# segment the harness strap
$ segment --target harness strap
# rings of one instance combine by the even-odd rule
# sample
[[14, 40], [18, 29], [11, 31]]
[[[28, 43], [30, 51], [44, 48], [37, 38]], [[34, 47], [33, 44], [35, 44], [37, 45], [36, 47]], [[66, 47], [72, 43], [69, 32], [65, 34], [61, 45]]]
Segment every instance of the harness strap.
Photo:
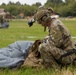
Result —
[[62, 60], [62, 58], [73, 54], [76, 53], [76, 49], [73, 49], [71, 50], [66, 53], [62, 55], [61, 56], [59, 59], [60, 60]]

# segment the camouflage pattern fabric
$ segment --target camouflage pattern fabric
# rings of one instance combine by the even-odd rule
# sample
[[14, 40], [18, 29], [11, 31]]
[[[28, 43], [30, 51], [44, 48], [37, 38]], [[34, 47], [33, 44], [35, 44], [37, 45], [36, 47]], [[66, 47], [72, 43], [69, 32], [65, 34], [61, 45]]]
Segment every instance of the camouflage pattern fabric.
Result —
[[39, 49], [40, 55], [41, 53], [41, 58], [43, 59], [43, 63], [45, 67], [45, 68], [49, 68], [54, 67], [52, 68], [60, 69], [60, 67], [58, 63], [56, 61], [52, 55], [50, 51], [49, 45], [47, 43], [43, 42], [44, 43], [40, 44]]
[[34, 20], [38, 22], [39, 23], [41, 23], [42, 19], [43, 21], [47, 21], [47, 19], [52, 15], [50, 14], [54, 13], [54, 11], [51, 7], [49, 8], [39, 8], [39, 10], [35, 13], [34, 18]]
[[28, 57], [26, 59], [23, 65], [21, 66], [26, 67], [31, 67], [36, 68], [36, 67], [40, 68], [43, 67], [43, 63], [42, 65], [43, 61], [41, 58], [41, 56], [38, 50], [39, 45], [41, 44], [41, 40], [36, 40], [29, 51]]
[[3, 21], [3, 17], [4, 16], [0, 15], [0, 23], [2, 24], [4, 20]]
[[61, 56], [67, 53], [71, 50], [73, 50], [73, 45], [71, 40], [71, 36], [69, 31], [63, 24], [60, 20], [56, 19], [52, 19], [52, 20], [49, 27], [49, 36], [48, 40], [45, 41], [47, 42], [43, 42], [39, 47], [39, 50], [41, 54], [41, 56], [45, 63], [49, 64], [49, 66], [52, 65], [52, 67], [57, 68], [59, 63], [60, 66], [60, 64], [65, 65], [72, 64], [74, 59], [76, 59], [76, 54], [74, 53], [62, 58], [61, 60], [60, 58]]
[[42, 9], [38, 11], [37, 11], [35, 15], [34, 16], [35, 21], [36, 21], [44, 27], [44, 31], [45, 31], [47, 26], [49, 30], [47, 31], [49, 31], [49, 35], [48, 39], [44, 40], [43, 41], [39, 46], [39, 49], [38, 49], [41, 55], [41, 57], [43, 60], [45, 66], [48, 67], [48, 66], [51, 67], [51, 66], [55, 68], [59, 68], [61, 64], [62, 65], [66, 65], [73, 64], [73, 61], [75, 64], [76, 58], [76, 54], [74, 53], [70, 54], [66, 56], [66, 54], [70, 53], [68, 52], [73, 52], [74, 48], [71, 38], [71, 36], [70, 32], [60, 20], [54, 17], [51, 16], [54, 15], [55, 15], [53, 9]]

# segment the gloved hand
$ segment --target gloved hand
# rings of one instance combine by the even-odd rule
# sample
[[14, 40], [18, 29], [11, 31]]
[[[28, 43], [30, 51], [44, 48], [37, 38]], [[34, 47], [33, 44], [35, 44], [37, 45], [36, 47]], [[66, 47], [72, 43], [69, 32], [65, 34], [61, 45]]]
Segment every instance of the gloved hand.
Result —
[[50, 36], [46, 36], [43, 40], [44, 43], [46, 43], [49, 37]]
[[31, 27], [35, 21], [34, 19], [30, 20], [28, 22], [29, 27]]

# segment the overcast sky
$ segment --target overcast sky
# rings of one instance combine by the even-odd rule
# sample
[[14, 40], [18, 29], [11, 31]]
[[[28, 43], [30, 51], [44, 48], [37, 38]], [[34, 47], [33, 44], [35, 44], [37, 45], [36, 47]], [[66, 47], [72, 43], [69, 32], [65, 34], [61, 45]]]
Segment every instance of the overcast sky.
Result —
[[9, 1], [14, 2], [14, 3], [19, 1], [21, 4], [26, 4], [24, 3], [31, 5], [37, 2], [40, 2], [43, 6], [45, 2], [46, 3], [47, 0], [0, 0], [0, 5], [3, 3], [7, 4]]

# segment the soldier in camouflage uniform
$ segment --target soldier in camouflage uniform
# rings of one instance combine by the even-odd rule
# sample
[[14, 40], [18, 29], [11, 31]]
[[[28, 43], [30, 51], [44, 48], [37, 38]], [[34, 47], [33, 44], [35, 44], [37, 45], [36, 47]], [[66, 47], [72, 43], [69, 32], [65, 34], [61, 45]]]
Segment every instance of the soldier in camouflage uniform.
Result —
[[45, 31], [47, 26], [49, 30], [49, 34], [48, 39], [42, 41], [44, 42], [41, 44], [40, 43], [39, 50], [41, 54], [41, 56], [44, 61], [44, 65], [47, 67], [51, 67], [51, 66], [55, 68], [60, 68], [60, 65], [68, 65], [72, 64], [76, 65], [76, 56], [75, 52], [76, 54], [76, 49], [75, 49], [71, 40], [71, 36], [70, 32], [60, 20], [54, 17], [52, 17], [52, 14], [54, 14], [54, 12], [51, 8], [49, 9], [38, 10], [34, 16], [34, 19], [40, 24], [44, 27], [44, 31]]
[[4, 16], [0, 15], [0, 22], [2, 25], [3, 21], [3, 17]]
[[2, 15], [0, 15], [0, 28], [8, 28], [9, 26], [9, 21], [5, 19], [6, 18]]

